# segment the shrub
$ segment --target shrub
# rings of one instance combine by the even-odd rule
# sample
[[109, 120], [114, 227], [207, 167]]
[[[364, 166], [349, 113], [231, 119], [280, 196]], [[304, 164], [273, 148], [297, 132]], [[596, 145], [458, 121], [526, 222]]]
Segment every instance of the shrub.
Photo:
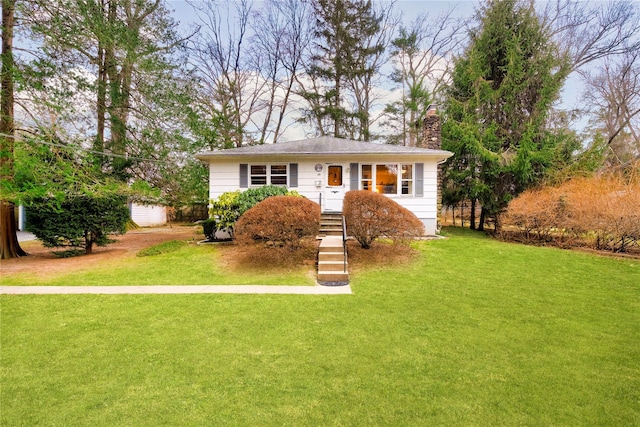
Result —
[[246, 212], [238, 221], [236, 225], [236, 241], [241, 244], [249, 244], [257, 242], [269, 242], [273, 246], [283, 246], [293, 250], [300, 246], [300, 239], [305, 236], [315, 236], [319, 232], [320, 222], [320, 206], [306, 198], [287, 196], [273, 196], [264, 200]]
[[272, 196], [293, 195], [299, 195], [295, 192], [289, 192], [286, 187], [270, 185], [260, 187], [251, 188], [243, 192], [237, 191], [224, 193], [217, 199], [211, 201], [211, 207], [209, 211], [210, 217], [213, 222], [203, 222], [204, 233], [208, 240], [214, 240], [215, 231], [226, 229], [233, 238], [234, 227], [239, 218], [246, 212], [260, 202]]
[[237, 201], [239, 208], [239, 216], [241, 216], [250, 209], [262, 201], [270, 197], [288, 195], [289, 192], [285, 186], [266, 185], [261, 187], [250, 188], [239, 194]]
[[383, 237], [391, 238], [395, 243], [406, 243], [424, 233], [424, 224], [411, 212], [386, 196], [374, 192], [363, 190], [354, 190], [346, 193], [343, 204], [343, 215], [345, 216], [348, 234], [356, 239], [364, 249], [369, 249], [376, 238]]
[[597, 249], [607, 249], [618, 252], [625, 251], [628, 246], [640, 242], [640, 185], [636, 182], [630, 182], [621, 177], [613, 176], [577, 178], [566, 182], [557, 187], [546, 187], [525, 192], [509, 204], [505, 218], [507, 223], [517, 227], [527, 239], [561, 244], [567, 235]]
[[93, 245], [104, 246], [115, 241], [108, 237], [109, 234], [123, 234], [129, 219], [129, 212], [126, 202], [126, 195], [112, 194], [89, 195], [66, 195], [63, 200], [44, 198], [31, 199], [28, 203], [29, 211], [27, 229], [33, 233], [48, 247], [83, 247], [87, 254], [92, 252]]

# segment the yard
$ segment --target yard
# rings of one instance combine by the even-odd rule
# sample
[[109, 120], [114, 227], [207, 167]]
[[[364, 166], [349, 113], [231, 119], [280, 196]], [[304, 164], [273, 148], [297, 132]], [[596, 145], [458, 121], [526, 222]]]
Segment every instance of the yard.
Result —
[[[640, 425], [640, 261], [499, 242], [467, 230], [447, 229], [448, 239], [418, 242], [418, 255], [411, 263], [358, 267], [352, 274], [353, 295], [331, 296], [271, 295], [149, 295], [1, 296], [1, 362], [0, 426], [59, 426], [334, 425], [616, 425]], [[173, 272], [161, 272], [163, 280], [198, 281], [189, 271], [200, 268], [191, 257], [205, 261], [197, 247], [189, 246], [178, 252], [150, 257], [171, 267]], [[230, 280], [219, 265], [224, 247], [207, 248], [211, 282]], [[304, 268], [277, 279], [291, 284], [306, 275]], [[121, 260], [131, 274], [134, 264], [152, 261], [127, 256]], [[80, 274], [95, 274], [80, 269], [64, 280], [82, 280]], [[265, 272], [265, 282], [275, 281]], [[101, 262], [95, 268], [109, 268]]]

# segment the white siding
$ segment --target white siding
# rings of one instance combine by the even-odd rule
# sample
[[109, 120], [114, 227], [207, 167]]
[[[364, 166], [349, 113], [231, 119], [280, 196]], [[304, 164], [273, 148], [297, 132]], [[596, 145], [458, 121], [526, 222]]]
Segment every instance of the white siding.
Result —
[[[325, 158], [321, 160], [317, 159], [305, 160], [288, 158], [281, 161], [281, 162], [298, 164], [298, 187], [289, 189], [295, 191], [315, 202], [319, 202], [320, 194], [324, 194], [326, 183], [326, 164], [331, 163], [342, 164], [345, 166], [343, 180], [346, 190], [349, 190], [349, 171], [350, 163], [382, 163], [379, 161], [350, 159], [349, 161], [342, 159], [332, 163]], [[394, 195], [388, 196], [399, 204], [413, 212], [425, 225], [425, 231], [427, 235], [436, 234], [437, 212], [437, 165], [435, 160], [419, 161], [424, 164], [424, 181], [423, 196], [419, 197]], [[225, 192], [239, 190], [239, 163], [245, 163], [252, 164], [261, 163], [260, 159], [245, 161], [219, 159], [210, 164], [210, 198], [215, 199]], [[316, 164], [322, 164], [324, 169], [318, 173], [315, 169]], [[389, 158], [389, 163], [407, 163], [407, 160], [397, 161]], [[320, 186], [315, 185], [319, 182]]]

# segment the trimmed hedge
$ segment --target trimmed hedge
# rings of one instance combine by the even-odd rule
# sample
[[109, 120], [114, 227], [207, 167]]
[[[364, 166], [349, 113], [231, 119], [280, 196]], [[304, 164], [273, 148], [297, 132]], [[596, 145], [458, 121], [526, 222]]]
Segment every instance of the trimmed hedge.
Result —
[[269, 242], [274, 246], [283, 246], [293, 250], [299, 247], [301, 238], [307, 236], [314, 236], [319, 232], [321, 211], [319, 205], [305, 198], [288, 196], [272, 196], [259, 203], [242, 215], [236, 224], [236, 231], [235, 238], [237, 243], [246, 245], [258, 242]]
[[343, 212], [346, 222], [348, 234], [356, 239], [364, 249], [369, 249], [374, 241], [380, 237], [390, 238], [396, 243], [406, 243], [424, 234], [424, 225], [413, 213], [386, 196], [374, 192], [363, 190], [354, 190], [346, 193], [343, 204]]

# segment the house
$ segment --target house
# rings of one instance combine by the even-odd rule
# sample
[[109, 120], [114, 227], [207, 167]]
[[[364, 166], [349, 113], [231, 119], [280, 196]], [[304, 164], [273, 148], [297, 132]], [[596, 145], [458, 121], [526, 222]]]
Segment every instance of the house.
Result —
[[204, 152], [195, 157], [209, 164], [210, 198], [214, 199], [227, 192], [270, 184], [285, 186], [320, 204], [322, 212], [341, 212], [344, 194], [350, 190], [369, 190], [383, 194], [413, 212], [424, 223], [426, 234], [431, 235], [436, 234], [438, 203], [438, 165], [451, 156], [451, 152], [434, 149], [363, 142], [325, 136], [316, 138], [273, 144], [268, 144]]

